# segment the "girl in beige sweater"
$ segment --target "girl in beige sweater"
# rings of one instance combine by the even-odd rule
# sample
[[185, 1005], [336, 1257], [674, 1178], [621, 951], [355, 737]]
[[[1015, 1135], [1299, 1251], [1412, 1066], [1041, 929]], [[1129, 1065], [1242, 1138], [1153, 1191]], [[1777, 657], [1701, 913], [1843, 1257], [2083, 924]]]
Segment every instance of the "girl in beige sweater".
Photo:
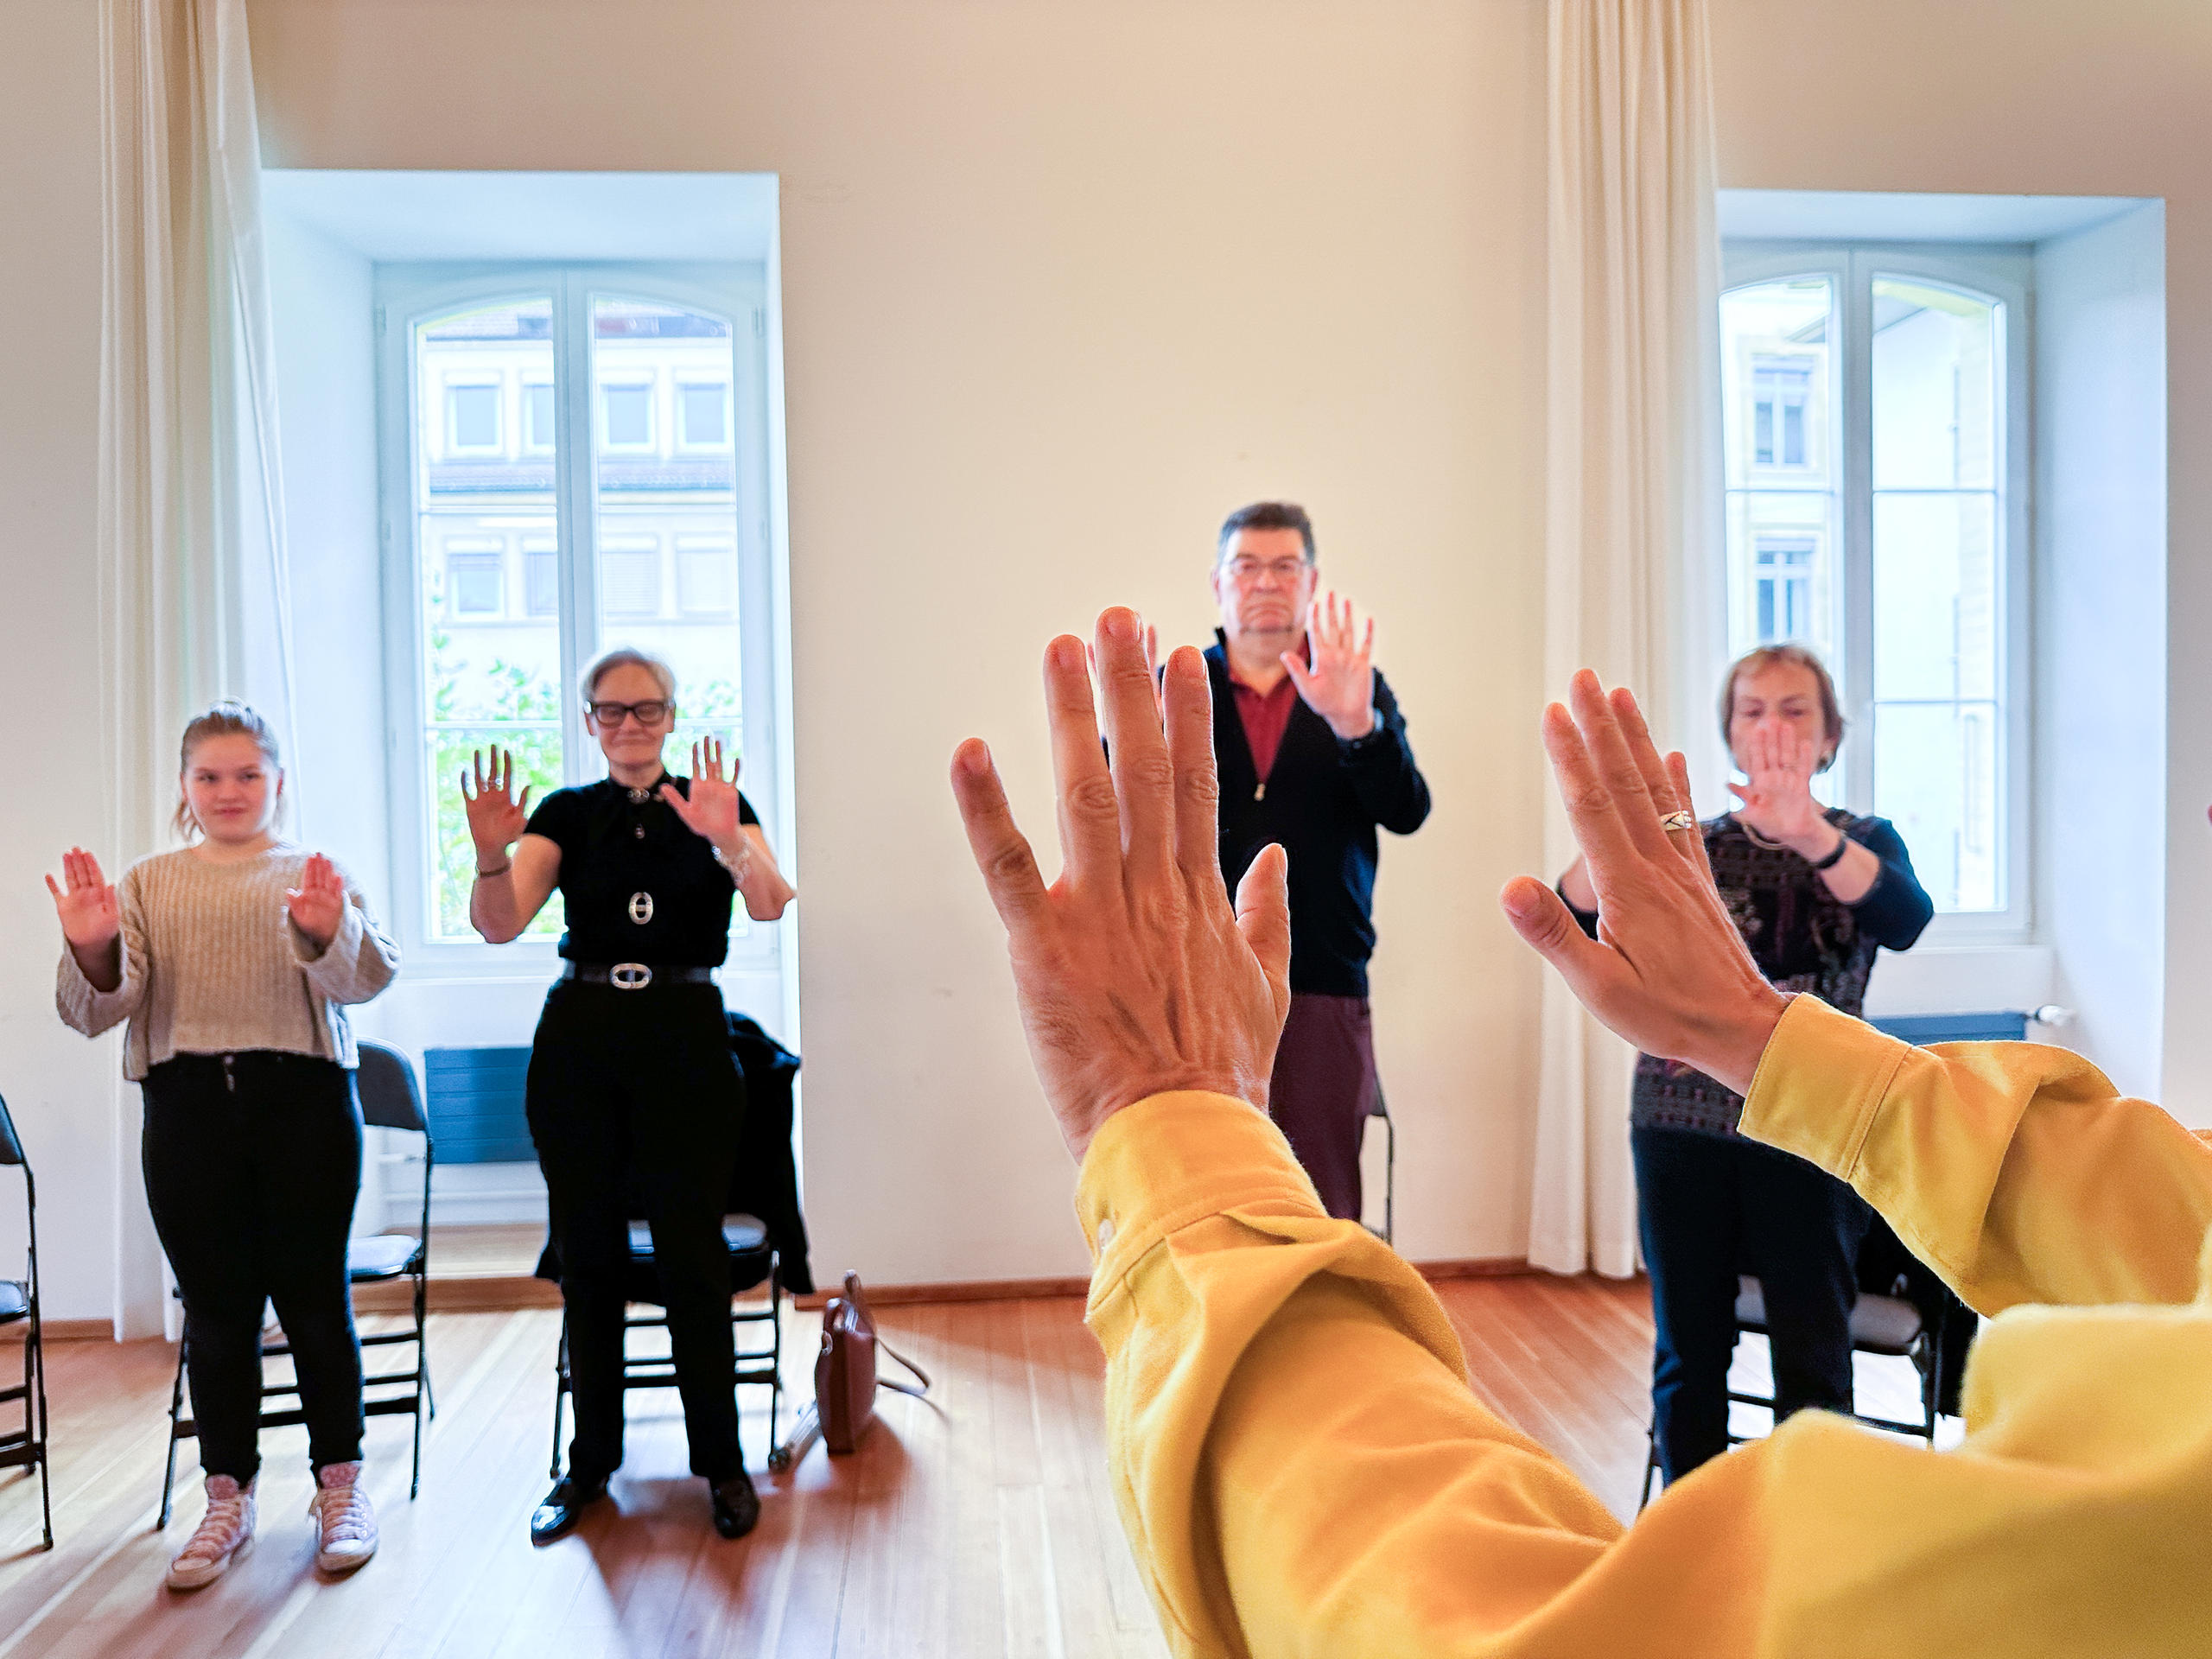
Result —
[[280, 842], [273, 830], [284, 782], [273, 733], [250, 708], [223, 702], [188, 723], [181, 743], [179, 826], [188, 845], [137, 862], [111, 887], [92, 854], [76, 847], [65, 855], [63, 881], [48, 876], [65, 940], [56, 988], [60, 1017], [89, 1037], [126, 1021], [124, 1073], [142, 1084], [145, 1109], [142, 1155], [150, 1211], [184, 1303], [187, 1364], [206, 1478], [207, 1515], [168, 1572], [172, 1588], [195, 1589], [219, 1576], [254, 1534], [263, 1310], [271, 1301], [293, 1349], [316, 1482], [317, 1566], [336, 1573], [360, 1567], [377, 1548], [375, 1518], [359, 1486], [362, 1376], [346, 1271], [346, 1243], [360, 1177], [361, 1123], [350, 1076], [357, 1059], [345, 1006], [373, 998], [392, 978], [397, 953], [371, 918], [361, 895], [326, 856]]

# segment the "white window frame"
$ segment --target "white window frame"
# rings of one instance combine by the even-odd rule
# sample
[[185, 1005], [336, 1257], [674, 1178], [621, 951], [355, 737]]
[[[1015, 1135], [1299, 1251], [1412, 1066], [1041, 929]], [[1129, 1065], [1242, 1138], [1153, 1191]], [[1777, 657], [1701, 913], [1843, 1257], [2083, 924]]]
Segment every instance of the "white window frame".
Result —
[[[518, 264], [378, 264], [374, 277], [378, 363], [378, 442], [384, 586], [394, 930], [402, 950], [429, 973], [488, 979], [544, 976], [556, 957], [556, 938], [528, 937], [502, 946], [433, 938], [428, 852], [436, 829], [420, 741], [425, 721], [421, 607], [424, 559], [442, 555], [420, 544], [414, 491], [418, 404], [412, 354], [416, 323], [474, 305], [551, 296], [556, 393], [555, 495], [563, 746], [568, 785], [595, 782], [605, 772], [573, 690], [582, 668], [601, 648], [594, 451], [566, 439], [598, 429], [588, 330], [593, 301], [601, 295], [658, 302], [728, 317], [732, 326], [731, 423], [735, 474], [745, 788], [764, 824], [782, 823], [779, 690], [783, 678], [771, 505], [772, 465], [764, 281], [758, 266]], [[779, 975], [781, 928], [746, 924], [741, 910], [733, 927], [728, 967], [731, 973]]]
[[[1970, 290], [2001, 302], [2004, 366], [2001, 591], [2005, 728], [2000, 757], [2005, 841], [2004, 909], [1936, 915], [1923, 942], [1948, 947], [2024, 944], [2033, 936], [2031, 659], [2032, 257], [2029, 248], [2007, 245], [1827, 243], [1731, 239], [1724, 246], [1722, 290], [1791, 276], [1825, 276], [1835, 284], [1840, 337], [1834, 404], [1841, 423], [1839, 573], [1844, 641], [1840, 692], [1852, 731], [1871, 732], [1872, 705], [1872, 282], [1877, 275], [1894, 275]], [[1841, 804], [1859, 813], [1873, 810], [1873, 745], [1847, 738], [1842, 754]]]

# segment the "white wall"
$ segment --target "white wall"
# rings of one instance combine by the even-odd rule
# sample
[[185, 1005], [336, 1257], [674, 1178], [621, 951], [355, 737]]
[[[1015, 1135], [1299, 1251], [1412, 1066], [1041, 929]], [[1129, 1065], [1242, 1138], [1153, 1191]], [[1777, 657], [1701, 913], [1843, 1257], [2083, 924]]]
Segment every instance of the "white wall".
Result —
[[2063, 1038], [2094, 1059], [2124, 1089], [2155, 1100], [2162, 1094], [2166, 864], [2165, 785], [2167, 630], [2165, 229], [2164, 207], [2152, 203], [2084, 232], [2040, 245], [2036, 251], [2037, 819], [2041, 826], [2038, 908], [2056, 961], [2056, 998], [2080, 1016]]

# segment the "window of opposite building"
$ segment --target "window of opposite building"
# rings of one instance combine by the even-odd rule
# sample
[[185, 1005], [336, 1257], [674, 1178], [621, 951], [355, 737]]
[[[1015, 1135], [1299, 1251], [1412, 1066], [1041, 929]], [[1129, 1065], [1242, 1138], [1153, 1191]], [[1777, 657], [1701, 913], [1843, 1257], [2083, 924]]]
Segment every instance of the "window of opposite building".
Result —
[[1823, 799], [1894, 821], [1951, 932], [2003, 934], [2027, 927], [2026, 712], [2027, 259], [2009, 251], [1967, 247], [1731, 244], [1722, 311], [1726, 549], [1729, 654], [1764, 643], [1801, 642], [1818, 651], [1834, 675], [1851, 730], [1841, 765], [1819, 783]]

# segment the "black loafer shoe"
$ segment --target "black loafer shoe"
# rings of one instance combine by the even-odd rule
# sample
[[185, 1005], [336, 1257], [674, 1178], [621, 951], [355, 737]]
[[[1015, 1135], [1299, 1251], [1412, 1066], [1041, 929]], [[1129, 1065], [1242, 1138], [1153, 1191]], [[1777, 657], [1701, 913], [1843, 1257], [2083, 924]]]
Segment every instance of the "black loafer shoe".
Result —
[[579, 1524], [588, 1506], [605, 1497], [607, 1489], [605, 1481], [588, 1482], [565, 1478], [558, 1481], [531, 1516], [530, 1529], [532, 1544], [547, 1544], [567, 1535]]
[[760, 1500], [748, 1475], [741, 1471], [728, 1480], [709, 1485], [714, 1526], [718, 1534], [725, 1539], [739, 1539], [752, 1531], [757, 1524], [760, 1511]]

